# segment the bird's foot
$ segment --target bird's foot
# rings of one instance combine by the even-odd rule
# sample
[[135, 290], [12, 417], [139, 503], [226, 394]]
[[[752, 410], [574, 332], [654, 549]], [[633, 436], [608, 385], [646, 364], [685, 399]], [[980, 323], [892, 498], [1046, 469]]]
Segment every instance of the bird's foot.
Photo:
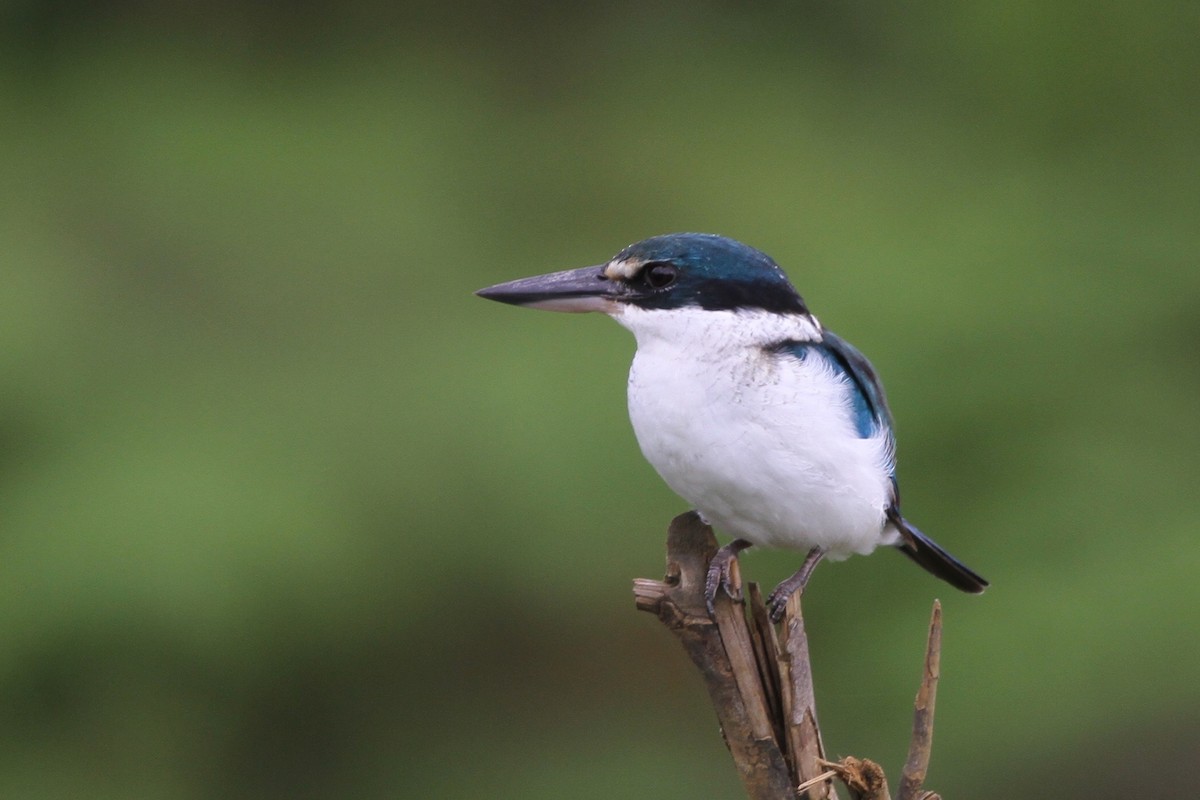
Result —
[[751, 546], [751, 543], [743, 539], [736, 539], [728, 544], [718, 549], [711, 561], [708, 568], [705, 585], [705, 598], [707, 610], [710, 616], [715, 616], [714, 604], [718, 591], [723, 589], [732, 600], [741, 600], [740, 588], [734, 580], [733, 567], [739, 552]]
[[788, 601], [794, 593], [803, 591], [803, 587], [796, 579], [796, 575], [794, 575], [779, 584], [767, 598], [766, 605], [772, 622], [777, 623], [783, 619]]
[[788, 600], [797, 592], [802, 593], [813, 571], [824, 555], [823, 551], [819, 548], [812, 548], [807, 555], [804, 562], [799, 570], [776, 587], [769, 596], [766, 603], [770, 618], [775, 623], [780, 622], [784, 617]]

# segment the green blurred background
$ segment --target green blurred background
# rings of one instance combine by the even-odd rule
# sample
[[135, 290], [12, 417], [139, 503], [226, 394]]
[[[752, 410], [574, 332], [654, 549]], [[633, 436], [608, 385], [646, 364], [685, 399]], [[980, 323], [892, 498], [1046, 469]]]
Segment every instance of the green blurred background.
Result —
[[[903, 760], [931, 599], [946, 603], [943, 679], [930, 784], [950, 798], [1193, 797], [1200, 770], [1200, 647], [1195, 516], [1200, 326], [1200, 7], [1190, 2], [644, 3], [210, 3], [7, 0], [0, 12], [0, 796], [16, 798], [739, 797], [740, 789], [697, 675], [656, 620], [634, 611], [629, 580], [661, 575], [665, 524], [684, 508], [640, 457], [623, 409], [632, 338], [604, 318], [531, 313], [480, 301], [470, 291], [512, 277], [600, 262], [631, 241], [676, 229], [725, 233], [773, 254], [823, 321], [867, 352], [886, 379], [898, 425], [906, 514], [994, 583], [982, 598], [958, 596], [891, 552], [819, 569], [806, 601], [820, 709], [829, 752], [876, 758], [895, 774]], [[798, 553], [748, 554], [747, 576], [770, 584], [794, 570]]]

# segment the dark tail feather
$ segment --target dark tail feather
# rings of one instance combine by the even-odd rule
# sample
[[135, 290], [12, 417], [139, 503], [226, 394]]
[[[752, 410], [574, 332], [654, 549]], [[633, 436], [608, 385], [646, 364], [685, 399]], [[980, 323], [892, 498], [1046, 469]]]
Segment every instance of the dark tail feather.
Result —
[[974, 594], [982, 593], [990, 583], [957, 560], [897, 513], [888, 515], [890, 520], [900, 532], [903, 538], [897, 548], [927, 571], [962, 591]]

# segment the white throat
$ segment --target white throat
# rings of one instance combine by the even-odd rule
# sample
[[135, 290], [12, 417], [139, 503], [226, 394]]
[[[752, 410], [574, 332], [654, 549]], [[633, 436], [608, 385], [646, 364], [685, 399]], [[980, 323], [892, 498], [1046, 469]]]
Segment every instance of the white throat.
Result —
[[612, 313], [614, 319], [633, 333], [639, 346], [673, 345], [687, 348], [692, 356], [703, 356], [714, 351], [724, 352], [745, 348], [759, 348], [785, 340], [802, 341], [820, 341], [821, 327], [815, 316], [800, 314], [783, 314], [751, 309], [724, 311], [688, 307], [668, 310], [644, 309], [629, 305], [623, 305]]

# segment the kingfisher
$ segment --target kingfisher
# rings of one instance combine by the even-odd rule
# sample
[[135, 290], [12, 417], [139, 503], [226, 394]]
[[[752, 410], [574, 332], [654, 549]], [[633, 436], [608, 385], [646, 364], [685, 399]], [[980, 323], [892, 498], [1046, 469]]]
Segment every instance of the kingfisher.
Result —
[[628, 380], [628, 412], [641, 452], [669, 487], [694, 507], [704, 521], [734, 538], [716, 552], [706, 575], [705, 598], [711, 615], [718, 591], [736, 596], [732, 567], [738, 553], [753, 545], [806, 551], [801, 567], [774, 590], [766, 601], [772, 620], [780, 621], [789, 597], [804, 588], [818, 562], [868, 554], [883, 544], [897, 549], [932, 574], [964, 592], [980, 594], [989, 583], [942, 548], [901, 515], [892, 417], [876, 370], [856, 348], [820, 324], [777, 263], [766, 254], [730, 238], [701, 232], [654, 236], [626, 247], [604, 264], [520, 279], [479, 290], [478, 296], [508, 304], [556, 311], [605, 313], [633, 333], [637, 345]]

